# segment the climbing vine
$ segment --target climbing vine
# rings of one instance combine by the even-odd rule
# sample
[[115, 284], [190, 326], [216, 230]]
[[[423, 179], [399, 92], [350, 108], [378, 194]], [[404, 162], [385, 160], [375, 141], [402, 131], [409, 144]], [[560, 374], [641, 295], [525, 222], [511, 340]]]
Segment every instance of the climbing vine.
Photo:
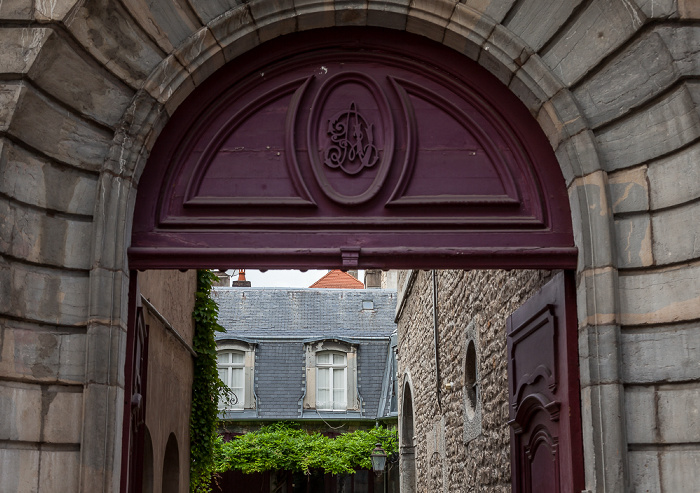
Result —
[[377, 443], [381, 443], [388, 456], [398, 452], [398, 439], [396, 430], [377, 427], [369, 430], [359, 430], [330, 438], [316, 432], [307, 432], [295, 423], [275, 423], [236, 437], [227, 442], [223, 441], [222, 436], [217, 438], [215, 458], [217, 472], [221, 473], [230, 470], [238, 470], [244, 473], [252, 473], [277, 470], [301, 471], [307, 474], [313, 469], [319, 469], [331, 474], [352, 474], [358, 469], [371, 469], [371, 453]]
[[208, 493], [212, 490], [210, 485], [212, 476], [215, 471], [215, 450], [217, 446], [218, 408], [218, 400], [220, 395], [228, 389], [218, 377], [215, 332], [224, 330], [218, 323], [218, 306], [211, 296], [212, 283], [217, 280], [216, 274], [208, 270], [197, 270], [197, 287], [193, 314], [194, 322], [193, 348], [198, 355], [194, 360], [194, 374], [192, 392], [192, 407], [190, 419], [190, 455], [191, 459], [190, 472], [190, 492], [195, 493]]

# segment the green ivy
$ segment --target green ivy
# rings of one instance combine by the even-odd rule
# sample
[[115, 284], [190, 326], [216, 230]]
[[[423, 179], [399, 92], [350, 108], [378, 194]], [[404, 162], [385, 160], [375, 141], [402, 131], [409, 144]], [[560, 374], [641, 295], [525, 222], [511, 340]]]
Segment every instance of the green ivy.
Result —
[[398, 452], [398, 439], [396, 430], [377, 427], [369, 430], [360, 430], [342, 434], [335, 438], [329, 438], [317, 432], [307, 432], [295, 423], [275, 423], [236, 437], [226, 443], [219, 435], [215, 448], [216, 471], [220, 473], [230, 470], [238, 470], [246, 474], [275, 470], [302, 471], [307, 474], [314, 468], [332, 474], [351, 474], [360, 469], [371, 469], [371, 453], [377, 443], [381, 443], [388, 456]]
[[197, 288], [193, 316], [195, 325], [194, 329], [193, 348], [198, 355], [194, 360], [194, 372], [192, 392], [192, 407], [190, 419], [190, 455], [191, 459], [190, 470], [190, 492], [195, 493], [210, 493], [212, 476], [215, 471], [215, 453], [217, 445], [218, 411], [218, 400], [220, 395], [226, 393], [227, 386], [218, 378], [215, 333], [225, 330], [218, 324], [218, 306], [211, 296], [211, 286], [219, 278], [210, 270], [197, 270]]

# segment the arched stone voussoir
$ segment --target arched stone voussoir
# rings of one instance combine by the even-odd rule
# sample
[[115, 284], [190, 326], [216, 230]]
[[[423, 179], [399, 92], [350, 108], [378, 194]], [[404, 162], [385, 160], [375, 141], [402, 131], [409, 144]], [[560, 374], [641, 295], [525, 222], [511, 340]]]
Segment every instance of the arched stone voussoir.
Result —
[[443, 41], [446, 28], [449, 23], [458, 2], [455, 0], [415, 0], [411, 2], [406, 27], [406, 31], [424, 36], [439, 42]]

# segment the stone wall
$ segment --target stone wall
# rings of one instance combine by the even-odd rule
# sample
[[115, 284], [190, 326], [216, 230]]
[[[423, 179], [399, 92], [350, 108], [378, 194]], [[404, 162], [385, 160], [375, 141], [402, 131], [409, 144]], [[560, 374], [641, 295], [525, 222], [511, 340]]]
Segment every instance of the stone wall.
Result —
[[697, 387], [700, 371], [694, 351], [700, 343], [700, 259], [698, 222], [700, 134], [700, 8], [695, 0], [591, 0], [587, 1], [513, 0], [266, 0], [206, 2], [163, 0], [149, 4], [127, 0], [6, 0], [0, 3], [0, 375], [0, 488], [4, 491], [75, 491], [117, 492], [119, 485], [122, 389], [129, 271], [126, 257], [136, 189], [149, 152], [171, 114], [191, 90], [217, 69], [264, 41], [295, 31], [338, 26], [368, 25], [421, 34], [470, 57], [501, 79], [530, 109], [554, 148], [569, 189], [576, 245], [579, 249], [578, 293], [586, 487], [594, 491], [679, 491], [679, 484], [700, 484], [700, 426], [690, 418], [697, 415]]
[[[506, 340], [506, 318], [547, 281], [550, 271], [444, 271], [436, 271], [437, 294], [438, 366], [434, 357], [433, 280], [432, 271], [419, 271], [398, 321], [399, 347], [399, 375], [405, 380], [409, 373], [413, 394], [417, 484], [416, 491], [441, 493], [479, 491], [510, 493], [510, 429], [508, 425], [508, 403]], [[478, 390], [477, 395], [479, 411], [470, 421], [465, 412], [465, 362], [468, 332], [474, 335], [477, 349]], [[409, 273], [404, 270], [400, 276], [400, 286]], [[465, 427], [472, 425], [474, 433], [465, 433]], [[481, 422], [476, 427], [475, 419]]]

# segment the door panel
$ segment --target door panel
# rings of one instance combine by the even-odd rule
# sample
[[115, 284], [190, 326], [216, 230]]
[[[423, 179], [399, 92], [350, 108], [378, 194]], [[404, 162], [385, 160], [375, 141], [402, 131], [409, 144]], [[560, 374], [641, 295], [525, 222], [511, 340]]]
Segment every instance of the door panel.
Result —
[[574, 276], [569, 272], [561, 272], [507, 319], [509, 398], [509, 414], [511, 429], [512, 489], [516, 493], [542, 493], [577, 492], [583, 489], [583, 470], [579, 392], [577, 330]]

